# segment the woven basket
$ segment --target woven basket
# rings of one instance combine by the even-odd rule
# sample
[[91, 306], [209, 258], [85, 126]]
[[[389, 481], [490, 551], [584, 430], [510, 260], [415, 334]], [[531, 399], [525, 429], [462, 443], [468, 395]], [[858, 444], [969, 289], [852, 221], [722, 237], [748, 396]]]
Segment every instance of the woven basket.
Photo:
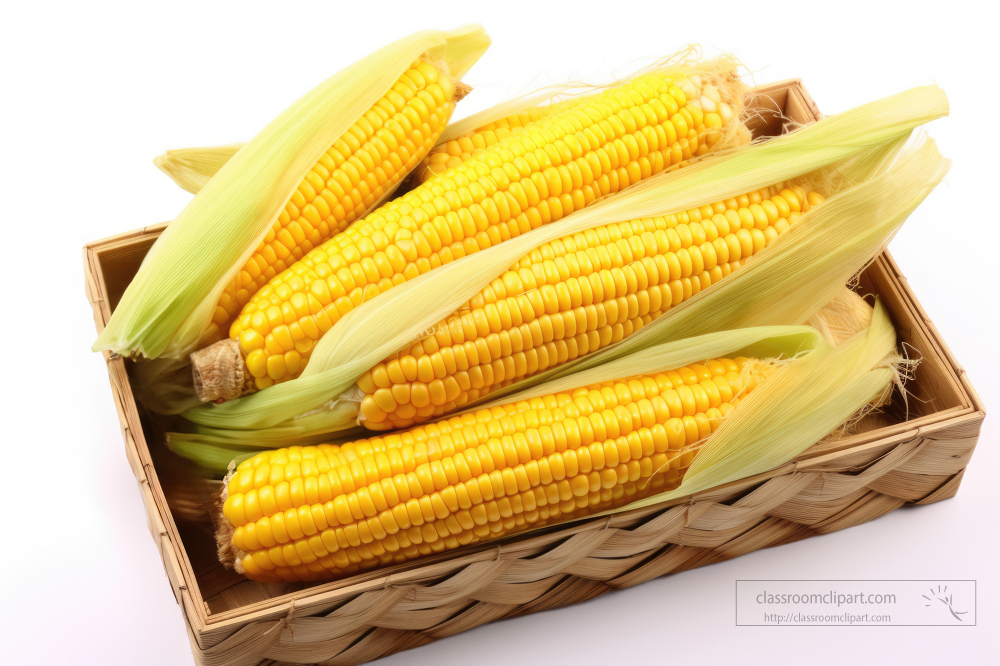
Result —
[[[857, 435], [816, 445], [779, 469], [657, 506], [482, 544], [324, 584], [258, 584], [227, 571], [216, 561], [211, 537], [201, 529], [175, 521], [152, 463], [163, 446], [163, 432], [138, 407], [130, 386], [128, 362], [105, 353], [115, 404], [119, 414], [127, 457], [140, 486], [150, 529], [186, 623], [196, 662], [210, 666], [250, 666], [285, 663], [359, 664], [448, 636], [494, 620], [568, 605], [654, 578], [870, 521], [905, 504], [927, 504], [954, 496], [977, 441], [986, 409], [916, 299], [890, 256], [885, 252], [862, 275], [860, 292], [880, 294], [896, 326], [899, 339], [920, 352], [923, 360], [909, 389], [909, 414], [896, 402], [876, 417], [867, 418]], [[102, 329], [149, 248], [166, 225], [161, 224], [92, 243], [83, 248], [87, 290], [98, 331]], [[821, 116], [798, 79], [753, 90], [750, 104], [762, 110], [751, 126], [756, 135], [775, 135], [782, 129], [778, 113], [804, 124]]]

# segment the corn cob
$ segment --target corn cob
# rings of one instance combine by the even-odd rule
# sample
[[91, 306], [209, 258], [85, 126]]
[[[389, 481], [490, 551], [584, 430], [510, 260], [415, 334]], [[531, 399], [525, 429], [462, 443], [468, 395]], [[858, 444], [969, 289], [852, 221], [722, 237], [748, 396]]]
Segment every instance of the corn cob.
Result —
[[495, 390], [621, 340], [681, 302], [724, 278], [790, 227], [804, 211], [824, 200], [818, 193], [779, 185], [677, 214], [604, 226], [542, 245], [523, 258], [422, 339], [367, 371], [356, 383], [365, 394], [360, 405], [361, 423], [372, 430], [406, 427], [451, 412]]
[[[703, 144], [710, 148], [736, 119], [730, 103], [737, 98], [738, 82], [728, 79], [718, 87], [675, 72], [657, 70], [595, 95], [580, 98], [561, 111], [532, 123], [526, 130], [502, 140], [454, 170], [450, 170], [384, 206], [312, 252], [264, 286], [243, 309], [229, 330], [245, 363], [244, 379], [253, 391], [298, 376], [317, 340], [350, 310], [382, 292], [448, 262], [556, 220], [608, 194], [691, 158]], [[196, 376], [201, 374], [200, 359], [191, 357]], [[201, 398], [212, 401], [216, 396], [200, 391]]]
[[[485, 124], [470, 131], [436, 145], [413, 171], [411, 178], [415, 183], [422, 183], [451, 169], [456, 168], [471, 159], [481, 154], [488, 148], [511, 136], [524, 130], [529, 124], [564, 110], [575, 104], [576, 100], [572, 99], [531, 107]], [[707, 111], [717, 110], [720, 114], [726, 124], [733, 111], [729, 105], [722, 102], [713, 85], [703, 89], [705, 100], [699, 98], [694, 104]], [[707, 142], [701, 142], [694, 154], [700, 155], [705, 154], [710, 148]]]
[[452, 115], [456, 103], [468, 90], [464, 84], [455, 85], [450, 78], [427, 63], [417, 60], [398, 80], [320, 159], [303, 180], [268, 233], [238, 275], [226, 288], [220, 299], [211, 323], [202, 338], [202, 347], [227, 335], [233, 319], [259, 289], [314, 248], [324, 243], [370, 209], [396, 186], [434, 145]]
[[435, 146], [414, 170], [411, 176], [416, 183], [423, 183], [450, 169], [456, 168], [469, 160], [482, 154], [485, 150], [512, 135], [520, 132], [529, 124], [566, 108], [574, 100], [567, 100], [562, 102], [529, 108], [487, 124]]
[[607, 382], [465, 414], [407, 431], [344, 444], [297, 447], [263, 452], [241, 463], [226, 479], [222, 511], [226, 522], [219, 534], [223, 550], [233, 557], [237, 570], [258, 581], [307, 581], [340, 577], [362, 569], [406, 560], [594, 513], [676, 487], [700, 445], [769, 371], [743, 372], [746, 358], [721, 358], [659, 374]]

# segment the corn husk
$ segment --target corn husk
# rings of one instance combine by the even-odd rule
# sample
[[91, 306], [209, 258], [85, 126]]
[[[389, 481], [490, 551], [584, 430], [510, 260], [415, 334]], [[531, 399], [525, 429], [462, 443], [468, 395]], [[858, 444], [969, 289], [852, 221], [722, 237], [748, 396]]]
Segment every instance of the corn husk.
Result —
[[[580, 95], [590, 94], [618, 83], [618, 80], [595, 85], [578, 82], [569, 82], [550, 85], [518, 96], [450, 123], [438, 138], [436, 145], [440, 145], [471, 131], [530, 108], [558, 103]], [[235, 143], [226, 145], [169, 150], [154, 159], [154, 164], [184, 190], [196, 194], [208, 181], [244, 144]], [[647, 71], [667, 67], [693, 67], [700, 58], [702, 50], [697, 46], [691, 45], [623, 78], [633, 78]], [[728, 56], [722, 56], [735, 70], [737, 63]]]
[[415, 59], [422, 56], [457, 81], [489, 46], [489, 38], [480, 26], [468, 26], [451, 32], [423, 31], [397, 41], [335, 74], [294, 103], [232, 157], [167, 228], [153, 246], [93, 348], [131, 356], [183, 358], [194, 348], [210, 319], [222, 292], [269, 230], [298, 184], [319, 158], [396, 80]]
[[[780, 467], [871, 406], [885, 401], [899, 377], [895, 330], [884, 306], [877, 300], [875, 307], [857, 305], [858, 310], [868, 309], [869, 324], [836, 346], [813, 327], [758, 327], [708, 334], [699, 337], [657, 345], [600, 366], [547, 382], [494, 402], [487, 406], [524, 400], [585, 385], [664, 371], [709, 358], [722, 356], [773, 357], [775, 370], [727, 416], [718, 430], [698, 446], [698, 452], [678, 487], [587, 518], [647, 507], [669, 500], [691, 495]], [[843, 304], [831, 303], [823, 313], [835, 312]], [[842, 292], [837, 299], [849, 300]], [[860, 325], [864, 316], [853, 321]]]
[[865, 299], [850, 288], [845, 288], [829, 303], [809, 319], [806, 323], [820, 331], [826, 339], [835, 346], [839, 346], [852, 337], [856, 331], [864, 329], [870, 325], [873, 311]]
[[835, 174], [842, 191], [806, 215], [779, 240], [717, 286], [695, 296], [617, 344], [514, 384], [494, 395], [503, 396], [527, 385], [599, 365], [666, 340], [718, 330], [782, 323], [803, 323], [838, 295], [839, 290], [888, 244], [902, 222], [946, 175], [950, 162], [941, 156], [934, 142], [920, 135], [908, 143], [902, 139], [890, 142], [840, 166]]
[[153, 159], [154, 164], [180, 187], [193, 194], [197, 194], [218, 171], [244, 146], [246, 142], [240, 142], [218, 146], [187, 148], [169, 150]]
[[881, 302], [877, 301], [869, 328], [836, 347], [824, 341], [810, 352], [782, 365], [735, 409], [701, 449], [677, 489], [648, 497], [614, 512], [650, 506], [665, 500], [686, 496], [774, 469], [786, 463], [871, 404], [885, 401], [897, 377], [896, 335], [888, 314]]
[[[405, 345], [452, 311], [526, 252], [541, 243], [602, 224], [675, 212], [709, 201], [720, 200], [840, 163], [850, 177], [868, 179], [855, 184], [841, 177], [840, 193], [803, 215], [791, 230], [733, 275], [615, 345], [557, 370], [567, 374], [658, 344], [708, 332], [755, 325], [800, 324], [813, 314], [872, 258], [943, 175], [947, 165], [930, 141], [906, 149], [905, 158], [900, 158], [901, 144], [913, 127], [946, 113], [947, 103], [942, 92], [934, 86], [912, 90], [824, 120], [802, 130], [656, 177], [562, 220], [440, 268], [393, 289], [353, 310], [319, 342], [306, 369], [299, 378], [221, 405], [204, 405], [183, 414], [194, 425], [184, 440], [194, 443], [207, 434], [217, 441], [250, 444], [280, 430], [286, 443], [355, 426], [357, 396], [351, 393], [352, 384], [365, 370]], [[553, 377], [548, 373], [530, 380], [536, 384]]]
[[[490, 403], [487, 407], [533, 397], [571, 390], [583, 385], [672, 369], [710, 358], [719, 357], [738, 350], [747, 355], [759, 358], [781, 357], [790, 358], [809, 352], [823, 344], [823, 336], [817, 329], [807, 326], [773, 326], [726, 331], [665, 343], [596, 368], [551, 381], [521, 392], [514, 396]], [[192, 435], [172, 432], [168, 440], [170, 448], [179, 455], [194, 461], [203, 469], [217, 475], [223, 475], [232, 459], [239, 461], [262, 448], [278, 448], [288, 445], [290, 433], [279, 428], [261, 430], [261, 436], [250, 442], [237, 443], [209, 435]], [[323, 434], [297, 440], [298, 445], [347, 442], [371, 436], [371, 432], [363, 427], [336, 433], [336, 438]]]
[[[171, 178], [181, 188], [196, 195], [218, 171], [243, 147], [246, 143], [235, 143], [221, 146], [169, 150], [154, 159], [154, 164]], [[364, 211], [363, 216], [377, 208], [390, 199], [405, 181], [405, 178], [399, 180], [378, 199]]]
[[783, 357], [789, 359], [811, 352], [823, 344], [824, 338], [820, 331], [810, 326], [764, 326], [716, 332], [655, 345], [594, 368], [586, 369], [535, 385], [502, 398], [494, 399], [478, 408], [484, 409], [542, 396], [571, 391], [579, 387], [603, 382], [668, 371], [694, 363], [703, 362], [707, 359], [734, 356], [762, 359]]
[[[674, 67], [689, 69], [692, 74], [697, 74], [700, 67], [712, 75], [715, 71], [729, 69], [735, 72], [740, 65], [733, 55], [725, 54], [701, 63], [702, 51], [700, 45], [688, 44], [673, 53], [637, 70], [608, 82], [596, 85], [578, 81], [570, 81], [553, 84], [532, 90], [450, 123], [439, 138], [437, 144], [445, 143], [462, 135], [511, 115], [517, 114], [530, 108], [558, 103], [582, 95], [590, 94], [653, 70]], [[718, 67], [719, 63], [726, 63], [725, 67]]]

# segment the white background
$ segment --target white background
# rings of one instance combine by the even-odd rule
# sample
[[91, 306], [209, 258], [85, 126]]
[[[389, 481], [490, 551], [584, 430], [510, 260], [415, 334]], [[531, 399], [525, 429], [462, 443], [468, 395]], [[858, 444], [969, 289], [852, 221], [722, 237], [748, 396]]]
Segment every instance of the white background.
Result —
[[[188, 640], [146, 524], [135, 482], [127, 464], [103, 359], [89, 350], [96, 333], [84, 294], [80, 248], [85, 242], [172, 218], [190, 199], [150, 162], [164, 149], [247, 140], [286, 106], [330, 74], [387, 42], [417, 29], [483, 22], [495, 44], [465, 79], [477, 88], [458, 111], [466, 114], [521, 91], [534, 80], [605, 79], [696, 41], [710, 54], [731, 50], [753, 71], [757, 84], [801, 76], [821, 109], [829, 115], [912, 86], [936, 82], [951, 96], [952, 116], [928, 127], [955, 164], [947, 180], [910, 219], [890, 249], [987, 405], [999, 405], [996, 276], [1000, 258], [995, 17], [985, 3], [911, 2], [894, 10], [875, 2], [619, 2], [531, 3], [465, 1], [448, 5], [431, 2], [205, 3], [6, 3], [0, 23], [0, 217], [2, 429], [0, 462], [0, 663], [16, 664], [191, 664]], [[388, 659], [385, 664], [652, 663], [883, 664], [985, 663], [998, 653], [997, 501], [998, 417], [990, 416], [958, 497], [931, 506], [902, 509], [863, 526], [660, 579], [577, 606], [490, 625]], [[734, 580], [753, 578], [864, 579], [895, 578], [978, 579], [978, 628], [790, 628], [734, 626]]]

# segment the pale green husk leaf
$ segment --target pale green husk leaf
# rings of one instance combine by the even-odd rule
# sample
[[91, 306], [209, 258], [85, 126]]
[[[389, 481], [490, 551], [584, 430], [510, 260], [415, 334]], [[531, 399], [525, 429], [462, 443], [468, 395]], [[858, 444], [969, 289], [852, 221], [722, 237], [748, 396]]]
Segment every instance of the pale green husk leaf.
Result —
[[779, 240], [718, 285], [695, 296], [619, 343], [516, 384], [496, 394], [502, 396], [530, 384], [594, 367], [659, 342], [713, 331], [760, 325], [802, 323], [836, 297], [838, 290], [886, 245], [902, 223], [947, 173], [950, 162], [942, 158], [933, 141], [920, 137], [904, 146], [899, 140], [862, 155], [858, 163], [851, 162], [841, 167], [839, 175], [845, 180], [860, 176], [868, 179], [850, 187], [807, 214]]
[[[735, 351], [758, 358], [783, 357], [790, 358], [816, 348], [822, 344], [823, 336], [817, 329], [807, 326], [764, 326], [716, 333], [665, 343], [596, 368], [558, 379], [522, 392], [492, 404], [501, 404], [564, 391], [613, 378], [627, 377], [664, 371], [712, 358], [724, 356]], [[204, 434], [170, 433], [169, 447], [183, 457], [195, 460], [203, 468], [217, 474], [224, 473], [231, 459], [262, 449], [283, 447], [291, 440], [300, 445], [349, 441], [369, 436], [372, 432], [360, 427], [336, 433], [336, 440], [329, 433], [298, 438], [297, 433], [309, 429], [297, 426], [262, 429], [254, 439], [235, 443], [228, 438]]]
[[241, 142], [218, 146], [187, 148], [169, 150], [157, 157], [152, 160], [157, 167], [183, 189], [196, 195], [206, 184], [245, 144]]
[[392, 86], [402, 72], [418, 57], [426, 58], [454, 79], [461, 77], [489, 45], [489, 38], [480, 26], [468, 26], [451, 32], [423, 31], [394, 42], [333, 75], [289, 107], [240, 150], [207, 183], [157, 240], [92, 349], [108, 350], [125, 355], [181, 358], [190, 352], [209, 323], [221, 293], [262, 240], [297, 186], [323, 153]]
[[882, 303], [877, 301], [871, 326], [839, 347], [833, 347], [824, 340], [811, 352], [782, 365], [732, 412], [700, 451], [677, 489], [649, 497], [608, 513], [651, 506], [666, 500], [686, 496], [774, 469], [788, 462], [834, 430], [871, 402], [879, 400], [891, 389], [896, 374], [892, 364], [895, 357], [896, 334], [891, 321]]
[[[499, 103], [493, 106], [449, 123], [436, 142], [439, 145], [481, 127], [531, 108], [555, 103], [578, 95], [589, 94], [618, 82], [611, 82], [599, 85], [569, 82], [547, 86]], [[154, 163], [183, 189], [196, 194], [208, 181], [244, 144], [235, 143], [221, 146], [201, 147], [170, 150], [154, 159]], [[691, 65], [700, 57], [700, 47], [690, 46], [624, 78], [631, 78], [649, 70], [668, 66]]]

